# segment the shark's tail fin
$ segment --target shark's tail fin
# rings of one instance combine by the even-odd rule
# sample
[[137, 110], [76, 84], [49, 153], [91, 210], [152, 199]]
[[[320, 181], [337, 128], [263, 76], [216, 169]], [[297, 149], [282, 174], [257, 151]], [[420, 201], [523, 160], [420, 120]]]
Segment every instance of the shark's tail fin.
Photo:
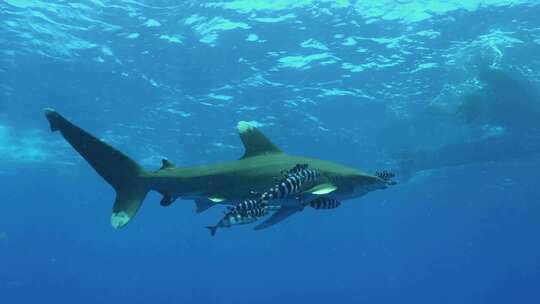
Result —
[[116, 190], [116, 197], [111, 218], [111, 223], [114, 228], [120, 228], [127, 224], [136, 213], [140, 207], [149, 189], [145, 170], [129, 157], [80, 128], [68, 121], [53, 109], [48, 108], [44, 110], [46, 118], [49, 120], [51, 131], [60, 131], [63, 136], [66, 140], [95, 170], [102, 177]]
[[209, 229], [209, 230], [211, 234], [211, 236], [215, 236], [218, 226], [217, 225], [215, 226], [206, 226], [205, 228]]

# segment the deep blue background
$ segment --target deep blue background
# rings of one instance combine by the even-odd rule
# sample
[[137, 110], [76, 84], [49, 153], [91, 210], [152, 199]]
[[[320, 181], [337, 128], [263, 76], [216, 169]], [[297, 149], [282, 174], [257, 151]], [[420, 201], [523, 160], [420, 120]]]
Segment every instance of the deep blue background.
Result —
[[[85, 3], [89, 8], [72, 7], [69, 2], [10, 1], [1, 2], [0, 63], [0, 302], [5, 303], [55, 302], [60, 303], [177, 303], [302, 303], [537, 303], [540, 299], [540, 199], [538, 158], [456, 167], [422, 174], [395, 187], [348, 202], [333, 212], [304, 212], [271, 229], [255, 232], [246, 226], [222, 231], [213, 239], [203, 227], [214, 223], [222, 214], [217, 208], [196, 216], [192, 202], [180, 201], [166, 209], [159, 206], [157, 194], [149, 194], [138, 216], [124, 229], [116, 231], [108, 224], [114, 191], [55, 134], [50, 134], [41, 110], [50, 105], [84, 128], [107, 140], [150, 168], [157, 168], [163, 155], [181, 166], [235, 159], [243, 152], [233, 127], [239, 119], [261, 121], [263, 131], [287, 152], [329, 159], [369, 171], [393, 166], [391, 155], [401, 149], [429, 147], [474, 133], [478, 130], [428, 116], [423, 109], [425, 105], [475, 77], [474, 62], [479, 56], [502, 68], [512, 70], [538, 87], [539, 73], [540, 6], [525, 4], [458, 8], [433, 12], [421, 21], [406, 13], [408, 6], [386, 1], [382, 16], [321, 1], [277, 8], [229, 9], [188, 1], [179, 6], [166, 1]], [[212, 44], [201, 42], [205, 31], [184, 22], [191, 15], [218, 17], [250, 25], [250, 29], [215, 30], [217, 37]], [[280, 57], [330, 53], [339, 59], [327, 65], [315, 60], [304, 69], [280, 66]], [[310, 38], [327, 46], [328, 51], [300, 47]], [[260, 22], [255, 19], [289, 15], [295, 16], [277, 23]], [[342, 67], [344, 61], [363, 66], [364, 71], [353, 73]], [[159, 38], [163, 34], [184, 36], [180, 45]], [[356, 37], [356, 47], [345, 46], [339, 35]], [[419, 63], [437, 62], [437, 67], [414, 72]], [[325, 90], [346, 90], [349, 95], [326, 96]], [[150, 18], [160, 21], [161, 27], [148, 27], [143, 24]], [[229, 101], [211, 99], [210, 93], [232, 96]], [[249, 33], [256, 33], [263, 42], [245, 41]], [[431, 9], [427, 3], [418, 3], [415, 12]], [[138, 39], [127, 39], [126, 34], [139, 33]], [[88, 42], [90, 47], [72, 47]]]

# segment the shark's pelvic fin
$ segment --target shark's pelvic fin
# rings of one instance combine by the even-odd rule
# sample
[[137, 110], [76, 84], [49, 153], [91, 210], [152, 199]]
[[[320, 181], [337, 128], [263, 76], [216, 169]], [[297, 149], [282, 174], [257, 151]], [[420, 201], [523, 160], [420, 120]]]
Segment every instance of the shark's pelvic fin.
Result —
[[120, 228], [127, 224], [136, 214], [149, 190], [149, 187], [145, 178], [147, 174], [145, 170], [129, 157], [80, 128], [68, 121], [53, 109], [47, 108], [44, 111], [52, 131], [60, 131], [63, 136], [66, 140], [95, 170], [102, 177], [116, 190], [116, 197], [111, 218], [111, 223], [114, 228]]
[[283, 206], [265, 221], [258, 225], [254, 227], [254, 230], [260, 230], [268, 228], [284, 220], [295, 213], [301, 210], [301, 208], [297, 207], [287, 207]]
[[217, 204], [208, 199], [205, 198], [195, 199], [196, 211], [197, 213], [201, 213], [207, 210], [213, 206]]
[[160, 205], [164, 207], [170, 206], [177, 198], [178, 197], [173, 197], [170, 195], [166, 193], [162, 193], [163, 197], [161, 201], [160, 200]]
[[244, 121], [240, 121], [237, 125], [237, 129], [240, 137], [245, 148], [245, 153], [242, 158], [252, 157], [264, 154], [281, 153], [283, 152], [273, 143], [261, 132], [254, 126], [248, 122]]
[[335, 191], [337, 188], [335, 185], [326, 183], [325, 184], [321, 184], [314, 187], [307, 191], [310, 192], [311, 194], [318, 195], [324, 195]]

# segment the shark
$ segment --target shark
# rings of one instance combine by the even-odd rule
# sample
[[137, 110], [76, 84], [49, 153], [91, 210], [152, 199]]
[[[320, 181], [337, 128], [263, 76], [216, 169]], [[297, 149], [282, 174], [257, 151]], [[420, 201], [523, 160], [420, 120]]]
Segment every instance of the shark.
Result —
[[234, 205], [242, 201], [256, 197], [274, 185], [284, 172], [303, 163], [321, 174], [316, 181], [303, 185], [293, 197], [272, 201], [277, 210], [264, 222], [256, 226], [256, 230], [265, 229], [280, 222], [304, 208], [305, 203], [322, 197], [341, 201], [360, 197], [371, 191], [388, 188], [389, 182], [385, 177], [372, 174], [334, 162], [310, 157], [290, 155], [284, 152], [253, 125], [244, 121], [237, 122], [237, 130], [241, 141], [245, 149], [244, 154], [238, 159], [225, 162], [193, 166], [178, 166], [166, 159], [162, 159], [162, 166], [157, 170], [147, 170], [130, 157], [71, 122], [52, 108], [45, 108], [44, 113], [52, 132], [60, 132], [63, 137], [115, 191], [116, 195], [112, 209], [111, 224], [116, 229], [122, 228], [134, 218], [150, 191], [156, 191], [163, 195], [161, 206], [169, 206], [178, 199], [195, 201], [197, 212], [202, 212], [216, 205]]

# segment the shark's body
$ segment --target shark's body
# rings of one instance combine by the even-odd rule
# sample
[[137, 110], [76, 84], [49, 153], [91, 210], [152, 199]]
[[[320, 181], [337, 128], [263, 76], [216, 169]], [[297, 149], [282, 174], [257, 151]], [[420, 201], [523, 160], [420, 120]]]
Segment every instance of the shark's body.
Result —
[[302, 201], [308, 201], [322, 196], [339, 200], [345, 200], [361, 196], [370, 191], [387, 187], [387, 181], [379, 177], [329, 161], [285, 154], [258, 130], [245, 122], [240, 122], [238, 126], [239, 135], [246, 149], [244, 156], [238, 160], [222, 163], [191, 167], [177, 167], [164, 159], [162, 168], [154, 172], [145, 170], [129, 157], [76, 126], [51, 109], [46, 109], [45, 113], [52, 131], [60, 131], [63, 136], [116, 191], [116, 198], [111, 219], [112, 227], [121, 228], [132, 219], [140, 207], [147, 193], [152, 189], [164, 195], [161, 205], [169, 205], [177, 198], [196, 200], [198, 212], [203, 211], [214, 204], [234, 204], [243, 200], [253, 198], [272, 187], [285, 171], [299, 164], [305, 164], [321, 173], [317, 181], [303, 185], [297, 196], [282, 200], [271, 202], [280, 206], [280, 210], [274, 215], [274, 219], [257, 227], [265, 228], [274, 224], [303, 208]]
[[[175, 197], [198, 199], [210, 199], [216, 203], [238, 202], [245, 199], [255, 197], [254, 193], [261, 193], [268, 189], [275, 184], [277, 178], [282, 175], [282, 171], [299, 163], [307, 163], [312, 167], [323, 173], [317, 184], [311, 183], [304, 187], [303, 190], [315, 189], [319, 186], [328, 186], [327, 191], [331, 191], [332, 186], [336, 187], [331, 196], [341, 200], [354, 198], [385, 185], [379, 178], [360, 171], [327, 161], [312, 158], [293, 156], [282, 153], [269, 153], [241, 159], [229, 162], [185, 168], [172, 167], [159, 170], [152, 174], [150, 179], [151, 188], [161, 193]], [[366, 182], [361, 189], [355, 181], [347, 179], [354, 175], [365, 178]], [[302, 191], [306, 199], [311, 195]]]

